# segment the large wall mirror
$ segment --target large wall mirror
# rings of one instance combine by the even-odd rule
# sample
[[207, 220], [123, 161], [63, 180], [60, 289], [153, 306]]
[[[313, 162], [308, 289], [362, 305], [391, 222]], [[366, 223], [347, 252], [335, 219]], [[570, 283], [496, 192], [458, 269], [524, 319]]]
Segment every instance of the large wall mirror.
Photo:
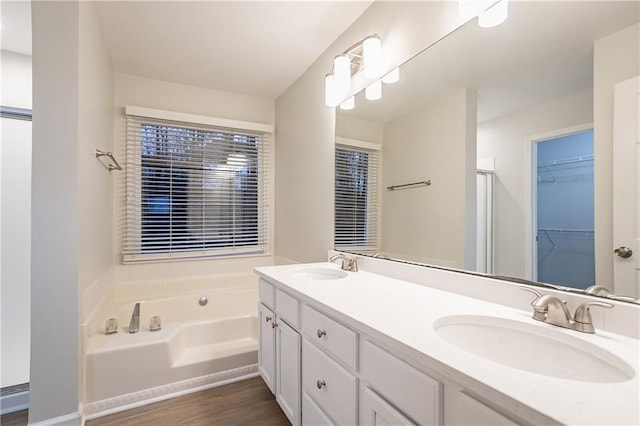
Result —
[[[614, 206], [614, 189], [620, 185], [613, 152], [614, 86], [639, 75], [639, 1], [579, 1], [571, 2], [511, 2], [508, 20], [496, 28], [482, 29], [474, 19], [400, 66], [400, 81], [383, 85], [383, 99], [370, 102], [361, 92], [355, 96], [355, 109], [336, 111], [336, 249], [361, 254], [550, 284], [568, 290], [610, 294], [632, 301], [640, 296], [636, 279], [640, 252], [626, 256], [637, 247], [635, 229], [619, 222], [621, 206]], [[624, 195], [633, 210], [634, 200]]]

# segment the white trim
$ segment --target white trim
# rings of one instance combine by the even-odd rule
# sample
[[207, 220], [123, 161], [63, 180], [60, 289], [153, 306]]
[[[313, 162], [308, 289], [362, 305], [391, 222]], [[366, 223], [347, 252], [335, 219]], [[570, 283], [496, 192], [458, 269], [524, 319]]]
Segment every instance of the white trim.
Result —
[[25, 391], [13, 393], [0, 397], [0, 415], [3, 415], [23, 410], [28, 409], [29, 405], [29, 391], [25, 389]]
[[181, 381], [151, 388], [85, 404], [83, 416], [85, 420], [88, 420], [131, 409], [143, 406], [160, 401], [240, 381], [258, 376], [258, 367], [256, 363], [246, 366]]
[[381, 151], [383, 145], [363, 140], [352, 139], [340, 137], [335, 137], [335, 144], [344, 146], [361, 148], [366, 149], [377, 151]]
[[135, 116], [191, 123], [209, 125], [233, 129], [237, 129], [248, 130], [272, 134], [274, 130], [274, 126], [269, 124], [261, 123], [249, 122], [220, 118], [198, 115], [163, 110], [126, 105], [125, 110], [125, 114]]
[[80, 425], [82, 420], [79, 412], [69, 413], [69, 414], [53, 418], [48, 419], [35, 423], [29, 423], [29, 426], [53, 426]]
[[524, 183], [524, 206], [525, 228], [525, 279], [533, 281], [537, 281], [537, 243], [535, 239], [537, 224], [537, 214], [534, 208], [536, 206], [537, 192], [537, 167], [536, 144], [543, 141], [560, 137], [567, 136], [593, 130], [594, 126], [592, 122], [568, 127], [537, 134], [527, 137], [526, 142], [524, 165], [525, 170]]

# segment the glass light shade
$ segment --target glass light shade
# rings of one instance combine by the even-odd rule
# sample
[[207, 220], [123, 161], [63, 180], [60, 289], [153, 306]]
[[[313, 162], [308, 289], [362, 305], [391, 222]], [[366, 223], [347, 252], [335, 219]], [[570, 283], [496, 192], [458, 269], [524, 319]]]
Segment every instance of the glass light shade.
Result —
[[363, 43], [363, 62], [364, 74], [366, 78], [379, 78], [382, 71], [382, 63], [383, 61], [381, 47], [381, 40], [376, 36], [372, 36], [365, 39]]
[[508, 0], [500, 0], [495, 4], [488, 9], [483, 12], [479, 15], [478, 22], [479, 26], [485, 28], [489, 28], [494, 27], [500, 24], [506, 20], [508, 16]]
[[343, 102], [340, 105], [340, 109], [343, 110], [350, 110], [354, 109], [355, 105], [355, 98], [356, 97], [352, 96], [351, 97], [347, 99]]
[[347, 93], [351, 88], [351, 63], [347, 55], [339, 55], [334, 58], [334, 63], [333, 72], [335, 80], [336, 93], [343, 94]]
[[460, 17], [469, 19], [475, 17], [479, 15], [489, 7], [494, 0], [458, 0], [458, 11]]
[[334, 107], [338, 106], [340, 102], [340, 98], [336, 92], [335, 83], [335, 78], [333, 74], [327, 74], [325, 78], [325, 104], [329, 107]]
[[365, 98], [368, 100], [377, 100], [381, 99], [382, 95], [382, 84], [381, 80], [378, 80], [366, 87], [365, 92]]
[[399, 73], [399, 68], [396, 68], [387, 74], [382, 78], [382, 82], [386, 84], [390, 84], [399, 81], [400, 71]]

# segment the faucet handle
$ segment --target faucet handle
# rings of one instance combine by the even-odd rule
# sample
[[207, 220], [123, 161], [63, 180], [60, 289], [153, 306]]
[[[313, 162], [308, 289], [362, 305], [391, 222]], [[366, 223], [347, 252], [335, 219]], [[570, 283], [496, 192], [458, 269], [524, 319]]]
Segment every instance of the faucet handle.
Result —
[[575, 312], [574, 319], [575, 323], [574, 327], [576, 330], [588, 333], [594, 333], [595, 331], [593, 326], [592, 319], [590, 312], [590, 306], [597, 306], [605, 308], [612, 308], [615, 306], [606, 302], [594, 301], [589, 301], [583, 303], [579, 305]]
[[534, 309], [534, 312], [532, 318], [539, 321], [544, 321], [546, 317], [547, 313], [547, 308], [542, 306], [539, 302], [542, 297], [545, 297], [540, 292], [534, 289], [520, 285], [520, 289], [530, 292], [536, 295], [536, 298], [532, 300], [531, 305]]

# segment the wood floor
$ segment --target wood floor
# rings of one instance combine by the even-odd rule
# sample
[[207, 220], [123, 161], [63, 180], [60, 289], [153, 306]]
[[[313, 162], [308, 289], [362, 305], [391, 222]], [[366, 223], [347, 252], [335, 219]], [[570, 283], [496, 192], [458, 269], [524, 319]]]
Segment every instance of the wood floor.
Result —
[[[205, 426], [213, 425], [228, 426], [252, 425], [277, 426], [290, 424], [276, 402], [274, 397], [259, 376], [251, 379], [187, 395], [102, 417], [86, 421], [85, 426], [156, 425], [182, 425]], [[0, 422], [1, 426], [19, 426], [26, 425], [27, 419], [26, 411], [2, 416]]]

